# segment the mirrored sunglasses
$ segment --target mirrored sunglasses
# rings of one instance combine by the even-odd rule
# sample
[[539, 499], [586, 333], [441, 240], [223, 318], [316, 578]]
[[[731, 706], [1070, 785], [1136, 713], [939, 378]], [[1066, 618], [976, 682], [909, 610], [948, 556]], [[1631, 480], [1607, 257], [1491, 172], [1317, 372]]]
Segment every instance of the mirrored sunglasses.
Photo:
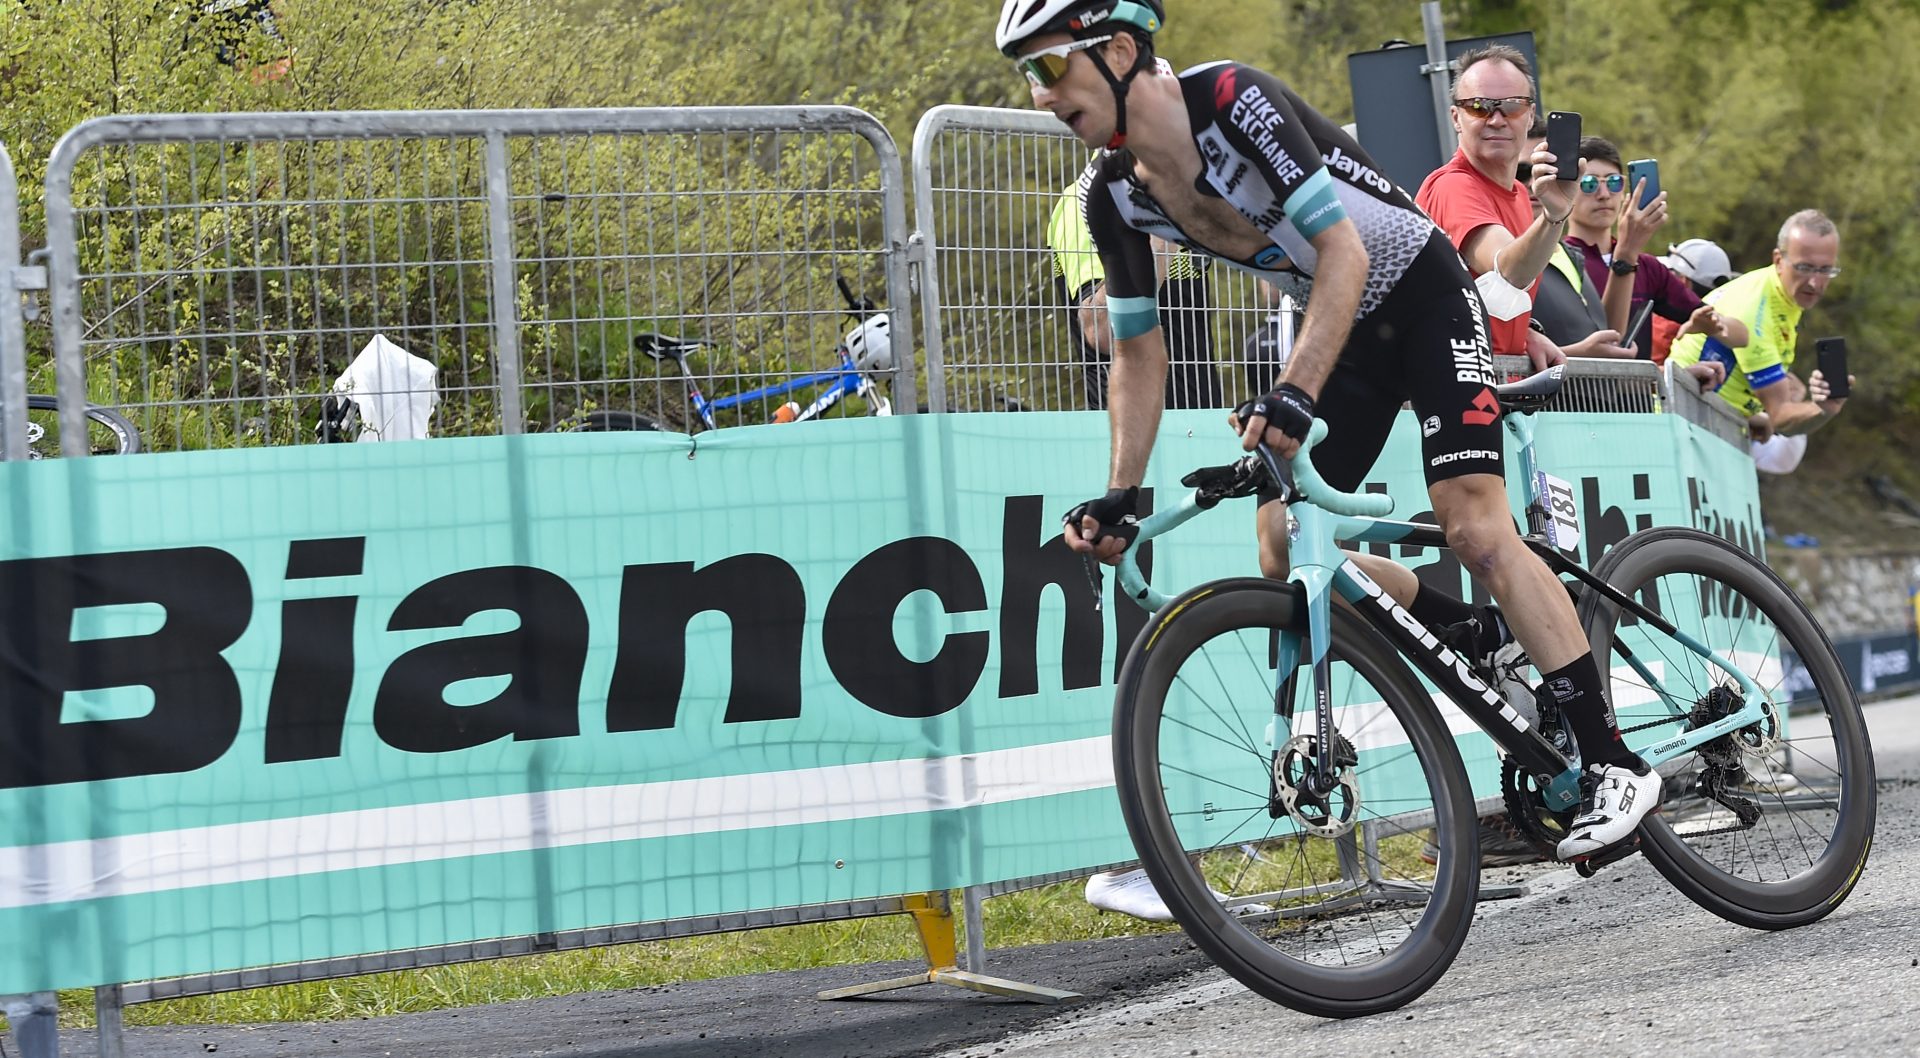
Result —
[[1067, 74], [1071, 54], [1088, 49], [1113, 39], [1112, 34], [1070, 42], [1039, 50], [1016, 58], [1016, 66], [1034, 87], [1051, 87]]
[[[1579, 187], [1582, 192], [1588, 194], [1597, 194], [1602, 179], [1596, 174], [1583, 174], [1579, 180]], [[1624, 178], [1621, 174], [1616, 173], [1605, 175], [1604, 180], [1607, 191], [1617, 194], [1621, 192], [1624, 186]]]
[[1524, 97], [1473, 97], [1453, 100], [1453, 104], [1482, 119], [1490, 118], [1496, 111], [1512, 119], [1533, 107], [1533, 99]]

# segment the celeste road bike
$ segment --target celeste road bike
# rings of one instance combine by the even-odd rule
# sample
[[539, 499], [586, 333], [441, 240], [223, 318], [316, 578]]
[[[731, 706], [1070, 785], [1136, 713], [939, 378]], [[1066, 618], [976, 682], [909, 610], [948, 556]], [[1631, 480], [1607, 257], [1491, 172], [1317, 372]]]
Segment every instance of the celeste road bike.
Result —
[[[1117, 686], [1113, 744], [1118, 792], [1130, 835], [1158, 891], [1199, 948], [1252, 990], [1308, 1014], [1340, 1018], [1397, 1009], [1442, 977], [1465, 940], [1480, 882], [1475, 813], [1501, 802], [1515, 825], [1549, 855], [1581, 803], [1577, 752], [1549, 697], [1504, 697], [1491, 676], [1409, 615], [1337, 547], [1337, 540], [1446, 547], [1437, 526], [1386, 520], [1388, 497], [1337, 493], [1318, 478], [1304, 450], [1285, 465], [1264, 448], [1235, 464], [1190, 473], [1191, 495], [1142, 521], [1139, 542], [1161, 535], [1225, 499], [1277, 488], [1289, 504], [1290, 578], [1215, 580], [1170, 597], [1146, 585], [1128, 549], [1118, 572], [1126, 594], [1155, 612], [1131, 646]], [[1875, 817], [1874, 765], [1860, 708], [1828, 639], [1801, 603], [1769, 569], [1725, 540], [1684, 526], [1647, 528], [1612, 547], [1589, 572], [1560, 553], [1577, 527], [1569, 489], [1535, 466], [1532, 415], [1560, 385], [1560, 368], [1499, 388], [1527, 489], [1528, 544], [1567, 584], [1629, 743], [1664, 775], [1663, 804], [1626, 843], [1578, 867], [1584, 875], [1638, 850], [1681, 892], [1718, 916], [1760, 930], [1813, 923], [1837, 907], [1858, 882], [1869, 852]], [[1476, 726], [1500, 751], [1455, 736]], [[1325, 423], [1315, 422], [1308, 447], [1326, 437]], [[1787, 658], [1798, 664], [1789, 692]]]

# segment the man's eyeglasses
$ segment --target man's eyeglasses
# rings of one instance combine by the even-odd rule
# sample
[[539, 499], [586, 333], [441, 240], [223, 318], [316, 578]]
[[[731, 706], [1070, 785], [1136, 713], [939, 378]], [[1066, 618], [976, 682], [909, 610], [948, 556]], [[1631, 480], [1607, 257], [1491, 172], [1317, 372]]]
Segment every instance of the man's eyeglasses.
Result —
[[1838, 276], [1841, 272], [1841, 267], [1837, 265], [1820, 266], [1804, 262], [1791, 262], [1790, 266], [1795, 274], [1804, 277], [1820, 276], [1831, 279]]
[[[1583, 174], [1579, 179], [1578, 184], [1580, 191], [1587, 194], [1597, 194], [1603, 179], [1596, 174]], [[1624, 178], [1622, 174], [1615, 173], [1604, 176], [1604, 182], [1607, 190], [1611, 193], [1617, 194], [1621, 192], [1624, 186]]]
[[1453, 104], [1483, 120], [1489, 119], [1496, 111], [1510, 118], [1516, 117], [1530, 109], [1534, 105], [1531, 97], [1522, 96], [1518, 97], [1474, 97], [1452, 100]]
[[1069, 68], [1070, 57], [1073, 53], [1091, 48], [1113, 39], [1112, 34], [1070, 42], [1039, 50], [1020, 57], [1016, 62], [1016, 66], [1034, 87], [1051, 87], [1065, 76]]

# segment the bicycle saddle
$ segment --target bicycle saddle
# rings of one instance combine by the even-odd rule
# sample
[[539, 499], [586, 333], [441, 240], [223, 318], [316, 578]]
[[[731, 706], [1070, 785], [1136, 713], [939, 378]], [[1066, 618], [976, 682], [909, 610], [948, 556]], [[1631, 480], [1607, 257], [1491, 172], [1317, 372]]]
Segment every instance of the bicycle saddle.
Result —
[[1523, 379], [1495, 387], [1495, 391], [1504, 410], [1508, 412], [1530, 413], [1541, 409], [1558, 393], [1564, 380], [1564, 365], [1556, 365]]
[[640, 332], [633, 337], [633, 345], [635, 349], [657, 360], [668, 359], [680, 360], [700, 348], [712, 346], [714, 342], [698, 339], [689, 339], [650, 332]]

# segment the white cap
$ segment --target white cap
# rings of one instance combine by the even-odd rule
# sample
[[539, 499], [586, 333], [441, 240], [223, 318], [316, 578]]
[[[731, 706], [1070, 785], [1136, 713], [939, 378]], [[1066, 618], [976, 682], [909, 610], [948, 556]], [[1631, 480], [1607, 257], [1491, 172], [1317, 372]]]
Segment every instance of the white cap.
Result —
[[1703, 287], [1713, 287], [1735, 275], [1728, 254], [1715, 243], [1704, 239], [1690, 239], [1669, 247], [1669, 254], [1661, 260], [1670, 268]]

